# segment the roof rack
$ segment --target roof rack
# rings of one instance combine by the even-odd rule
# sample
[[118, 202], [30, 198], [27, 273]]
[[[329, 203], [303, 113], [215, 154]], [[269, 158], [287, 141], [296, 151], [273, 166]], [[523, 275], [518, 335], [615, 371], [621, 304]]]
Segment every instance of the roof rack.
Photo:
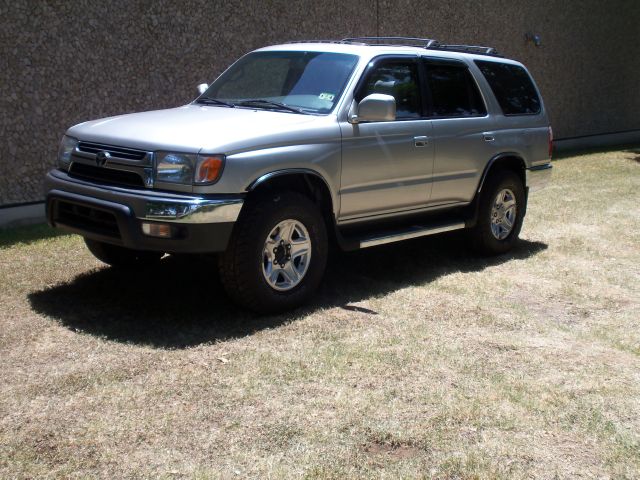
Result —
[[430, 48], [435, 49], [450, 51], [479, 54], [484, 55], [490, 55], [499, 56], [498, 51], [494, 47], [490, 47], [473, 45], [465, 45], [443, 44], [439, 44]]
[[374, 44], [381, 45], [401, 45], [418, 47], [429, 48], [439, 44], [438, 40], [424, 38], [410, 37], [372, 37], [355, 37], [345, 38], [340, 42], [347, 43], [360, 43], [368, 45]]
[[429, 49], [468, 53], [483, 55], [500, 56], [497, 50], [493, 47], [473, 45], [442, 44], [438, 41], [433, 39], [410, 37], [352, 37], [343, 39], [340, 43], [358, 43], [366, 45], [399, 45], [419, 47]]
[[392, 46], [408, 46], [434, 50], [458, 52], [502, 57], [494, 47], [472, 45], [442, 44], [434, 39], [411, 37], [401, 37], [397, 36], [385, 37], [366, 36], [368, 37], [351, 37], [340, 40], [300, 40], [286, 42], [291, 44], [300, 43], [322, 43], [345, 44], [373, 45]]
[[314, 43], [320, 43], [339, 44], [348, 43], [341, 40], [325, 40], [317, 39], [315, 40], [292, 40], [284, 42], [284, 44], [295, 44]]

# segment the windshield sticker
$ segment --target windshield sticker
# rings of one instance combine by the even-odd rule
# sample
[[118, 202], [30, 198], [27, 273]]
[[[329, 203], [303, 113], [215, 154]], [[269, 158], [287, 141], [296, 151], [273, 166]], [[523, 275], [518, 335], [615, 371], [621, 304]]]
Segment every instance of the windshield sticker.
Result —
[[322, 100], [333, 101], [334, 97], [335, 99], [335, 94], [333, 94], [324, 92], [319, 94], [319, 99]]

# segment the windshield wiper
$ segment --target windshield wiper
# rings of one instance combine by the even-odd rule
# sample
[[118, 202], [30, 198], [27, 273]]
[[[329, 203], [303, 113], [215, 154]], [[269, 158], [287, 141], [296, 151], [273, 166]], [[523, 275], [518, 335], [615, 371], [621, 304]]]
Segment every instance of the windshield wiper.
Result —
[[269, 107], [277, 109], [285, 110], [301, 114], [308, 114], [302, 110], [298, 108], [287, 105], [283, 103], [266, 99], [248, 99], [236, 102], [236, 105], [249, 106], [258, 106], [262, 105], [268, 108]]
[[225, 106], [230, 108], [234, 108], [236, 105], [232, 103], [224, 101], [209, 97], [199, 97], [196, 101], [196, 103], [203, 104], [211, 104]]

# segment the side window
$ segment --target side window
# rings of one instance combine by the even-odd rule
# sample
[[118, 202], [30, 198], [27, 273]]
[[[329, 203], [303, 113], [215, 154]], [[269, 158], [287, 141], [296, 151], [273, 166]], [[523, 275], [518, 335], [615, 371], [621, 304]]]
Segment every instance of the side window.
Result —
[[483, 61], [476, 60], [475, 62], [488, 82], [505, 115], [512, 115], [535, 114], [539, 113], [541, 109], [540, 100], [531, 79], [525, 69], [519, 66], [497, 62]]
[[454, 64], [426, 62], [426, 82], [431, 94], [432, 115], [438, 117], [463, 117], [482, 116], [486, 114], [486, 108], [474, 79], [466, 66]]
[[418, 76], [418, 64], [413, 62], [392, 61], [394, 62], [385, 62], [377, 66], [368, 76], [365, 83], [356, 97], [358, 101], [370, 94], [377, 93], [385, 94], [393, 96], [396, 101], [396, 115], [398, 119], [417, 118], [421, 117], [421, 107], [420, 92]]

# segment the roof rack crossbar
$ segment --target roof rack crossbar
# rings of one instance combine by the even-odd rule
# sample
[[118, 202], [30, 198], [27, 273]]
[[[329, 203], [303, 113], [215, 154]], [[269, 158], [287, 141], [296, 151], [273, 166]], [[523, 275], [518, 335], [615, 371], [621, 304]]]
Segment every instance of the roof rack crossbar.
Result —
[[347, 43], [360, 43], [369, 44], [373, 42], [379, 44], [398, 45], [417, 46], [425, 48], [430, 48], [439, 44], [437, 40], [425, 38], [392, 36], [388, 37], [379, 37], [369, 36], [367, 37], [351, 37], [342, 39], [342, 42]]

